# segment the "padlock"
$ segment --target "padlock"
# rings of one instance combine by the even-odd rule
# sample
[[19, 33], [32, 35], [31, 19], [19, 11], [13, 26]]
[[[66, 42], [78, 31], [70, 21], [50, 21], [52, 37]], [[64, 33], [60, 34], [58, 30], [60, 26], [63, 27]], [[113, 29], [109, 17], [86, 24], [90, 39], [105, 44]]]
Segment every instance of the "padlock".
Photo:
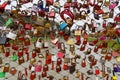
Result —
[[70, 35], [68, 34], [64, 34], [64, 40], [67, 41], [68, 40]]
[[80, 50], [80, 51], [84, 51], [85, 49], [85, 45], [81, 45]]
[[24, 42], [25, 47], [26, 46], [29, 46], [30, 45], [30, 41], [29, 38], [26, 38]]
[[5, 57], [8, 57], [10, 54], [10, 50], [11, 49], [7, 48], [5, 53]]
[[24, 41], [24, 36], [19, 36], [18, 39], [18, 41], [21, 41], [19, 42]]
[[9, 72], [10, 66], [10, 64], [8, 63], [6, 63], [3, 68], [3, 72]]
[[93, 49], [89, 48], [88, 48], [86, 52], [87, 56], [89, 54], [91, 54], [91, 50]]
[[9, 72], [11, 73], [9, 74], [15, 75], [17, 71], [15, 67], [11, 67]]
[[30, 75], [30, 80], [34, 80], [36, 78], [36, 74], [33, 70]]
[[71, 53], [73, 53], [75, 49], [75, 46], [74, 45], [70, 45], [70, 49]]
[[62, 21], [60, 23], [60, 29], [63, 30], [67, 27], [67, 23]]
[[33, 58], [31, 59], [30, 60], [30, 64], [32, 65], [37, 61], [35, 60], [37, 59]]
[[106, 60], [110, 61], [112, 58], [112, 54], [111, 53], [107, 53], [105, 57]]
[[83, 42], [84, 45], [87, 44], [87, 39], [84, 39]]
[[97, 53], [98, 51], [98, 47], [96, 45], [94, 48], [94, 52]]
[[23, 58], [22, 56], [18, 58], [18, 62], [20, 66], [23, 62], [24, 64], [24, 56]]
[[43, 67], [43, 71], [48, 71], [48, 65], [46, 63]]
[[62, 41], [61, 43], [61, 47], [60, 51], [64, 53], [66, 52], [65, 45]]
[[32, 52], [32, 58], [35, 58], [36, 56], [36, 51], [34, 49]]
[[59, 41], [57, 44], [58, 49], [61, 49], [61, 43]]
[[75, 65], [71, 65], [70, 67], [69, 65], [69, 73], [72, 74], [74, 73], [76, 69], [75, 70]]
[[107, 49], [104, 48], [101, 50], [101, 54], [106, 54], [107, 53]]
[[42, 62], [40, 61], [38, 61], [37, 65], [35, 67], [35, 72], [41, 72], [42, 70]]
[[10, 43], [8, 42], [7, 42], [3, 45], [6, 47], [10, 47]]
[[81, 63], [82, 68], [83, 67], [86, 67], [86, 63], [84, 58]]
[[54, 61], [52, 61], [51, 70], [54, 70]]
[[56, 71], [58, 74], [61, 70], [61, 66], [60, 65], [56, 65]]
[[18, 57], [22, 57], [23, 55], [23, 50], [21, 48], [18, 52]]
[[37, 53], [41, 53], [41, 49], [37, 47], [35, 47], [36, 54]]
[[95, 75], [99, 75], [100, 73], [100, 71], [98, 67], [95, 67]]
[[63, 68], [64, 70], [68, 70], [69, 66], [68, 67], [68, 63], [64, 63]]
[[107, 27], [106, 20], [104, 20], [102, 26], [104, 28], [106, 28]]
[[43, 70], [42, 75], [43, 78], [47, 76], [47, 72], [45, 70], [44, 72]]
[[61, 58], [58, 58], [57, 61], [57, 65], [61, 65], [62, 63], [62, 62]]

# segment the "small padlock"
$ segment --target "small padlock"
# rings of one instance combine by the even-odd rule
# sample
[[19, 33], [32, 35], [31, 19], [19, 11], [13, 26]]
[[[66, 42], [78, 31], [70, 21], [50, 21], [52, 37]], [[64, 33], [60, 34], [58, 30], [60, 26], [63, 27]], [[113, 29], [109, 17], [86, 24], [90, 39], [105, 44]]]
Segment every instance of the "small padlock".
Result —
[[107, 53], [105, 57], [106, 60], [110, 61], [112, 57], [112, 54], [111, 53]]
[[33, 70], [30, 75], [30, 80], [34, 80], [36, 78], [36, 74]]
[[15, 67], [11, 67], [9, 72], [11, 73], [9, 74], [15, 75], [17, 71]]
[[87, 39], [84, 39], [83, 42], [83, 44], [87, 44]]
[[20, 66], [23, 62], [24, 64], [24, 56], [23, 58], [22, 56], [18, 58], [18, 62]]
[[43, 71], [48, 71], [48, 65], [46, 63], [43, 67]]
[[70, 45], [70, 50], [73, 54], [74, 49], [75, 51], [75, 46], [74, 45]]
[[61, 65], [62, 63], [62, 61], [59, 57], [57, 60], [57, 65]]
[[94, 52], [97, 53], [98, 51], [98, 47], [96, 45], [94, 48]]
[[83, 67], [86, 67], [86, 63], [84, 58], [81, 63], [82, 68]]
[[23, 50], [21, 48], [18, 52], [18, 57], [22, 57], [23, 55]]
[[62, 66], [58, 65], [56, 67], [56, 71], [58, 74], [61, 70], [61, 67]]
[[90, 54], [92, 49], [90, 48], [88, 48], [86, 52], [86, 54]]
[[30, 60], [30, 64], [32, 65], [37, 61], [35, 60], [37, 59], [33, 58], [31, 59]]
[[65, 47], [65, 45], [62, 41], [61, 46], [61, 50], [60, 51], [64, 53], [66, 52]]
[[10, 64], [8, 63], [6, 63], [3, 68], [3, 72], [9, 72], [10, 66]]
[[63, 68], [64, 70], [68, 70], [69, 66], [68, 67], [68, 63], [64, 63]]
[[84, 51], [85, 49], [85, 45], [81, 45], [80, 50], [80, 51]]
[[10, 54], [10, 50], [11, 49], [7, 48], [5, 53], [5, 57], [8, 57]]
[[34, 49], [32, 52], [32, 58], [35, 58], [36, 56], [36, 51]]
[[47, 76], [47, 72], [45, 70], [44, 72], [43, 70], [42, 75], [43, 78]]
[[30, 41], [29, 38], [26, 38], [24, 42], [25, 47], [26, 46], [29, 46], [30, 45]]
[[37, 65], [35, 67], [35, 72], [41, 72], [42, 70], [42, 62], [40, 61], [38, 61]]

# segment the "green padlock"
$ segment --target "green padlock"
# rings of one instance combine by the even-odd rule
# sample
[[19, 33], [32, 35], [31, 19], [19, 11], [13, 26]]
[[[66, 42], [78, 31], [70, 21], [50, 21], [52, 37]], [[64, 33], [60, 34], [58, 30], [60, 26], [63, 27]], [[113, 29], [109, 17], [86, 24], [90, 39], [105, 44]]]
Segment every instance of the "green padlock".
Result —
[[11, 24], [13, 23], [13, 19], [11, 18], [9, 18], [5, 25], [7, 27]]
[[0, 78], [4, 78], [5, 77], [5, 73], [4, 72], [0, 72]]
[[18, 56], [17, 55], [13, 55], [12, 60], [15, 61], [17, 60]]

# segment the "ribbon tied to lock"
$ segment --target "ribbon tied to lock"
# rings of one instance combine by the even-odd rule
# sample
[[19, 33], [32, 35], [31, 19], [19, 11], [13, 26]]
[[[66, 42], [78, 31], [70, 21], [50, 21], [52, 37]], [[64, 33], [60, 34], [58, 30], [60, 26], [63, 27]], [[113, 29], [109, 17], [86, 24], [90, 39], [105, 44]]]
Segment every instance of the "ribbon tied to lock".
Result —
[[74, 16], [72, 12], [68, 9], [66, 9], [64, 10], [60, 13], [61, 18], [66, 22], [67, 22], [67, 20], [64, 15], [65, 14], [69, 16], [71, 19], [73, 23], [74, 17]]

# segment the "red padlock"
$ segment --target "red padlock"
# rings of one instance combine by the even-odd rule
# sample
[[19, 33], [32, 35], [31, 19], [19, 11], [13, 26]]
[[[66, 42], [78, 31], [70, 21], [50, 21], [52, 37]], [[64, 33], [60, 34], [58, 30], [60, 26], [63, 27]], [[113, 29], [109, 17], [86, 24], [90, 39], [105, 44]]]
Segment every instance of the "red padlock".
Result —
[[96, 45], [94, 48], [94, 52], [97, 53], [98, 51], [98, 47]]
[[18, 41], [24, 41], [24, 36], [20, 36], [18, 39]]
[[22, 57], [23, 55], [23, 50], [21, 48], [18, 52], [18, 57]]
[[8, 57], [10, 54], [10, 50], [11, 49], [7, 48], [5, 53], [5, 57]]
[[32, 52], [32, 58], [35, 58], [36, 56], [36, 51], [34, 49]]
[[31, 72], [30, 76], [30, 80], [34, 80], [36, 78], [36, 74], [33, 70], [33, 72]]
[[47, 76], [47, 72], [45, 71], [42, 72], [42, 77], [46, 77]]
[[3, 46], [7, 47], [10, 47], [10, 43], [8, 42], [5, 42], [7, 43]]
[[81, 39], [82, 38], [78, 35], [77, 37], [76, 35], [76, 41], [80, 41]]
[[64, 40], [67, 41], [69, 37], [69, 34], [65, 34], [64, 36]]
[[46, 63], [43, 67], [43, 71], [48, 71], [48, 65]]
[[97, 59], [94, 59], [93, 63], [92, 61], [92, 66], [95, 66], [97, 63]]
[[73, 23], [74, 18], [74, 14], [68, 9], [66, 9], [64, 10], [60, 13], [61, 18], [66, 22], [66, 17], [65, 19], [64, 14], [68, 15], [72, 20]]
[[65, 63], [63, 66], [64, 71], [65, 70], [68, 70], [69, 66], [68, 68], [68, 63]]
[[80, 50], [80, 51], [84, 51], [85, 49], [85, 45], [81, 45]]
[[57, 65], [61, 65], [62, 63], [62, 61], [59, 57], [57, 60]]
[[87, 44], [87, 39], [84, 39], [83, 42], [83, 44]]
[[54, 70], [54, 62], [52, 62], [52, 65], [51, 70]]
[[105, 57], [106, 60], [110, 61], [112, 57], [112, 54], [111, 53], [107, 53]]
[[96, 67], [95, 72], [96, 75], [99, 75], [100, 73], [100, 71], [98, 67]]
[[106, 20], [104, 20], [102, 26], [104, 28], [106, 28], [107, 27]]
[[82, 68], [83, 67], [86, 67], [86, 63], [84, 58], [81, 63]]
[[12, 49], [14, 50], [18, 50], [19, 48], [16, 44], [12, 44]]
[[58, 49], [61, 49], [61, 43], [59, 42], [57, 43]]
[[24, 53], [27, 54], [28, 54], [28, 48], [24, 48]]
[[60, 31], [59, 34], [61, 36], [65, 35], [64, 34], [64, 31]]

